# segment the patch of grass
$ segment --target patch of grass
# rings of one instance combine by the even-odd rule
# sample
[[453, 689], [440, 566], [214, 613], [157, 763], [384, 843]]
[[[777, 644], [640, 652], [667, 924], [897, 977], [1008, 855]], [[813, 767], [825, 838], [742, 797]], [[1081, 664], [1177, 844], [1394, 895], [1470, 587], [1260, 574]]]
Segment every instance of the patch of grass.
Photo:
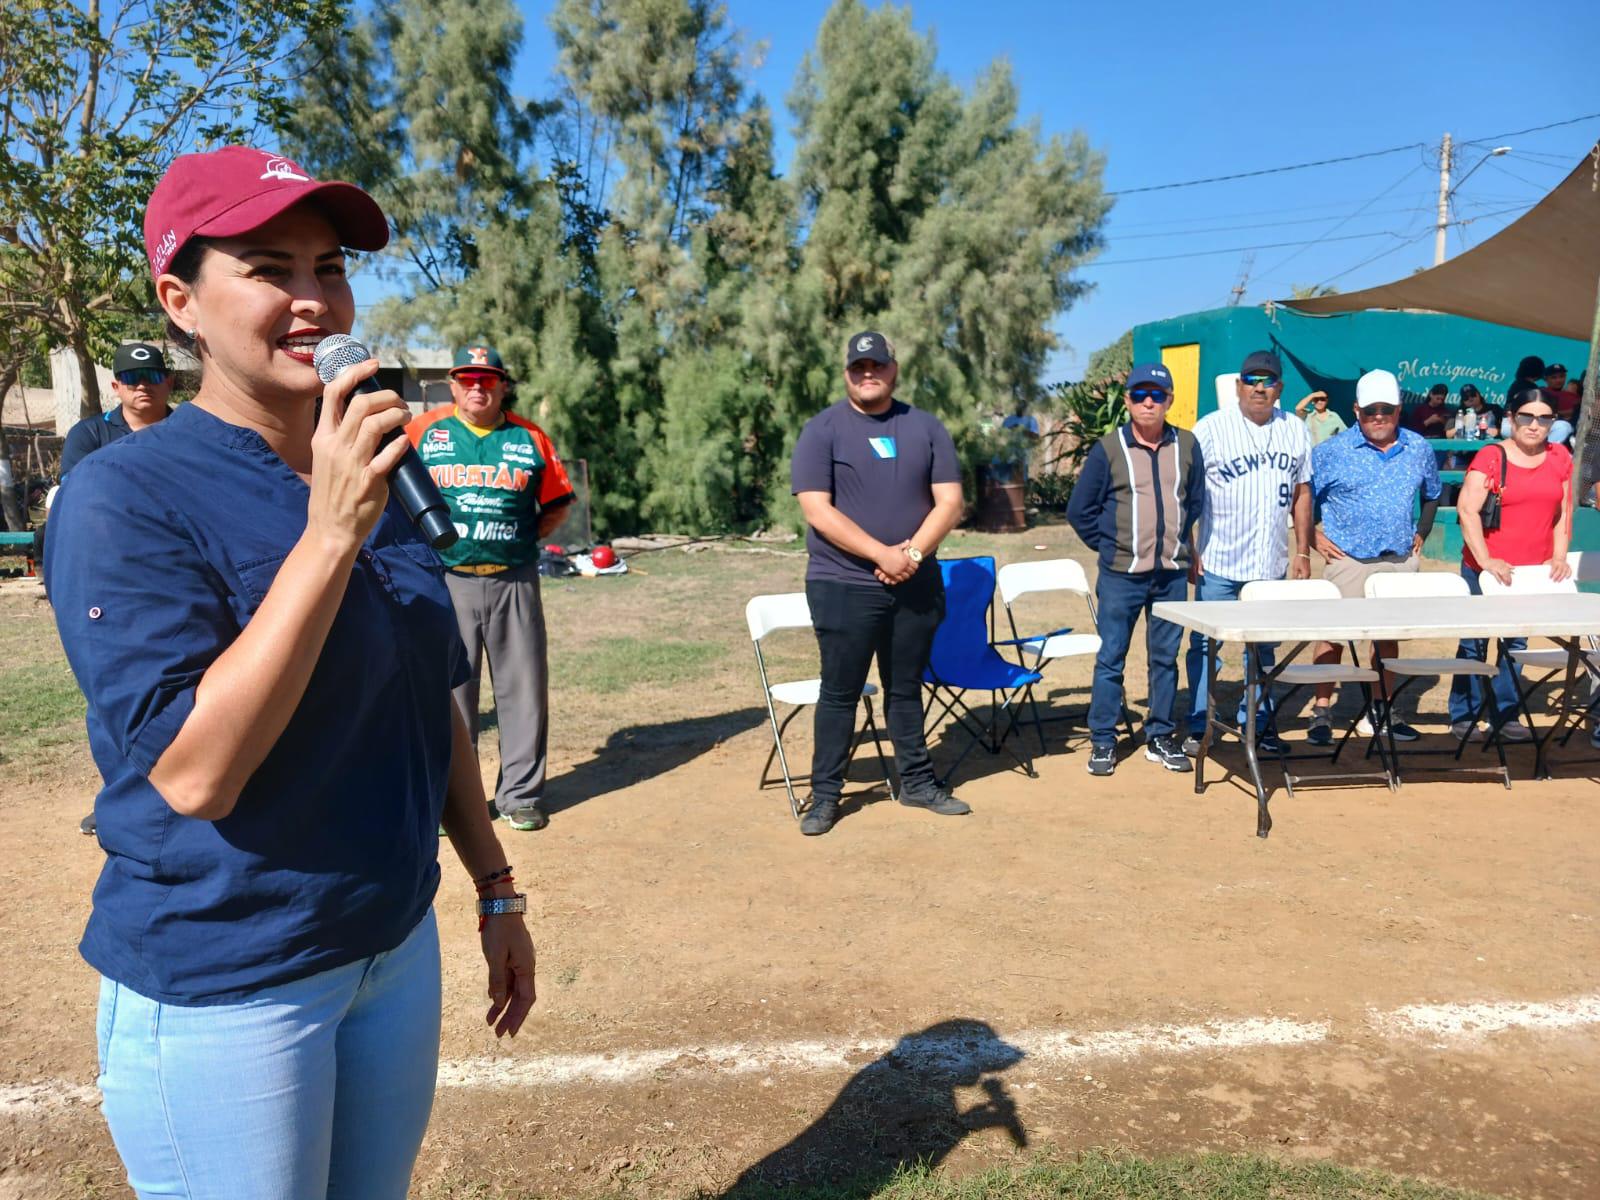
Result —
[[641, 685], [673, 686], [701, 678], [722, 653], [721, 646], [703, 641], [686, 641], [622, 636], [590, 642], [579, 651], [556, 650], [553, 654], [552, 677], [560, 680], [561, 685], [603, 694], [619, 693]]
[[35, 743], [50, 744], [69, 734], [68, 740], [75, 740], [82, 735], [85, 705], [74, 678], [63, 659], [40, 662], [26, 662], [0, 671], [0, 748], [0, 758], [23, 751]]
[[738, 1190], [737, 1200], [906, 1200], [1203, 1200], [1494, 1200], [1489, 1196], [1379, 1172], [1358, 1171], [1323, 1162], [1287, 1162], [1265, 1157], [1215, 1154], [1148, 1158], [1123, 1153], [1096, 1150], [1068, 1156], [1041, 1155], [1021, 1167], [1001, 1167], [961, 1179], [919, 1168], [904, 1168], [887, 1181], [880, 1179], [833, 1186]]
[[[736, 1191], [695, 1191], [693, 1200], [1497, 1200], [1487, 1193], [1463, 1190], [1382, 1172], [1353, 1170], [1324, 1162], [1288, 1162], [1262, 1156], [1210, 1154], [1148, 1158], [1115, 1151], [1093, 1150], [1073, 1155], [1039, 1154], [1020, 1166], [999, 1167], [962, 1178], [921, 1168], [903, 1168], [888, 1179], [880, 1177], [836, 1185], [739, 1186]], [[433, 1181], [418, 1194], [424, 1200], [532, 1200], [536, 1193], [484, 1186], [457, 1176]], [[617, 1200], [638, 1195], [633, 1178], [619, 1178], [622, 1189], [596, 1193], [596, 1200]], [[664, 1197], [684, 1194], [669, 1187], [652, 1184], [650, 1194]]]

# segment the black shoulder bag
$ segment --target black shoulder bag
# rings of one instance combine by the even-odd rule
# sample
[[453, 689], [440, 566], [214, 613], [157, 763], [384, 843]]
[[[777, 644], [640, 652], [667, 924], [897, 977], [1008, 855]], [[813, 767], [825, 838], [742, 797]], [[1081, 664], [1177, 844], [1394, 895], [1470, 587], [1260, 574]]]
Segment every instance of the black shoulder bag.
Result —
[[1508, 459], [1503, 447], [1495, 447], [1500, 451], [1501, 462], [1499, 487], [1488, 494], [1480, 511], [1481, 526], [1484, 532], [1497, 531], [1501, 526], [1501, 495], [1506, 484]]

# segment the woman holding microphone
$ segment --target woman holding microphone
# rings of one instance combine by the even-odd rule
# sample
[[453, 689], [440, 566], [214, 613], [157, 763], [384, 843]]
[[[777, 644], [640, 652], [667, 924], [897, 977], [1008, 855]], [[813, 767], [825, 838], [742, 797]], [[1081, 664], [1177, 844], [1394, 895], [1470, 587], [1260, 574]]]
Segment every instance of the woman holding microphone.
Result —
[[449, 689], [465, 677], [465, 661], [438, 561], [389, 497], [386, 477], [408, 443], [379, 441], [409, 416], [395, 393], [355, 394], [377, 362], [350, 367], [324, 389], [311, 360], [317, 341], [354, 321], [343, 247], [379, 250], [389, 234], [379, 207], [354, 185], [316, 182], [293, 161], [248, 147], [179, 157], [154, 190], [145, 216], [146, 249], [171, 335], [192, 344], [203, 368], [200, 392], [165, 420], [86, 459], [63, 488], [53, 514], [49, 586], [64, 647], [87, 701], [90, 744], [105, 784], [96, 801], [98, 836], [107, 855], [80, 950], [102, 977], [97, 1032], [103, 1111], [138, 1195], [199, 1198], [404, 1197], [432, 1104], [440, 1024], [440, 964], [434, 913], [440, 823], [480, 891], [480, 929], [496, 1034], [515, 1034], [534, 1001], [534, 953], [509, 868], [489, 820], [475, 756]]
[[[1515, 572], [1543, 571], [1558, 582], [1572, 575], [1566, 558], [1572, 523], [1572, 458], [1565, 448], [1548, 444], [1548, 436], [1555, 419], [1554, 409], [1537, 387], [1525, 386], [1509, 395], [1507, 409], [1512, 427], [1510, 437], [1477, 451], [1469, 464], [1456, 506], [1464, 544], [1461, 572], [1473, 594], [1481, 594], [1480, 574], [1486, 572], [1508, 586]], [[1512, 661], [1507, 655], [1494, 679], [1491, 718], [1505, 741], [1529, 741], [1529, 728], [1517, 720], [1518, 696]], [[1454, 676], [1448, 704], [1453, 734], [1459, 738], [1472, 734], [1479, 705], [1472, 676]], [[1486, 661], [1487, 642], [1482, 639], [1461, 640], [1456, 657]], [[1485, 530], [1482, 512], [1491, 496], [1499, 496], [1498, 528]], [[1510, 639], [1507, 644], [1510, 649], [1523, 649], [1526, 639]]]

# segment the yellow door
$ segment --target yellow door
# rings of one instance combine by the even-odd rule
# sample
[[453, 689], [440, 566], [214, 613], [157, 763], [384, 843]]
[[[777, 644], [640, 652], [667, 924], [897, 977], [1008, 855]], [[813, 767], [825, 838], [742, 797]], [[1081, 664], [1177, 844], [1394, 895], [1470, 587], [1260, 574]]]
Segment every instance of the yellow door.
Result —
[[1171, 424], [1185, 428], [1192, 428], [1198, 419], [1198, 394], [1200, 347], [1197, 343], [1163, 347], [1161, 351], [1161, 360], [1173, 377], [1174, 401], [1166, 418]]

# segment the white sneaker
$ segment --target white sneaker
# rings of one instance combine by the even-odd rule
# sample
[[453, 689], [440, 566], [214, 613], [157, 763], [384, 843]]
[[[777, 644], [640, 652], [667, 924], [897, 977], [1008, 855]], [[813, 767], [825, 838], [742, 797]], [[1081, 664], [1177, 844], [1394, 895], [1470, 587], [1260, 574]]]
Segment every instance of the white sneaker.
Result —
[[1532, 734], [1527, 726], [1516, 720], [1508, 720], [1499, 726], [1498, 732], [1502, 741], [1510, 743], [1525, 743], [1533, 740]]
[[1458, 740], [1469, 738], [1479, 730], [1479, 723], [1475, 720], [1465, 720], [1452, 723], [1451, 728], [1451, 734]]

